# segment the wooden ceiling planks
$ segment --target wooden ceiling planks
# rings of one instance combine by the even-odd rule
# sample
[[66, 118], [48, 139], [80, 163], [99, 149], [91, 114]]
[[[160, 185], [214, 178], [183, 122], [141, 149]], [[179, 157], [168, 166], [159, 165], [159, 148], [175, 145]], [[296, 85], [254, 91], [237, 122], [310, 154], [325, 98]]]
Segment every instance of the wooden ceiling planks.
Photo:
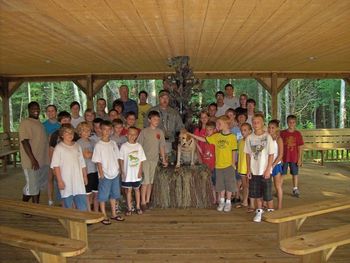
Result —
[[147, 73], [168, 71], [167, 58], [187, 54], [191, 59], [190, 63], [196, 71], [218, 72], [263, 71], [350, 71], [350, 66], [350, 18], [350, 1], [334, 0], [266, 0], [262, 1], [226, 0], [217, 1], [211, 0], [110, 0], [99, 1], [67, 0], [27, 1], [11, 0], [0, 0], [0, 75], [41, 75], [123, 73], [142, 72]]

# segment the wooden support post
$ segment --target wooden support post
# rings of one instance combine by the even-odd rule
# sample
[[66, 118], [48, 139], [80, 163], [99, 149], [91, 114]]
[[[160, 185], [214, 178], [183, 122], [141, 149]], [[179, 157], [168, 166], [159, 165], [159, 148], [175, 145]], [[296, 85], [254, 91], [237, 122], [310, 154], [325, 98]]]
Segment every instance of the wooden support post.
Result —
[[66, 263], [66, 258], [58, 255], [49, 254], [44, 252], [34, 251], [36, 250], [31, 250], [31, 251], [37, 260], [38, 262], [43, 263]]
[[9, 92], [9, 86], [8, 81], [3, 79], [1, 83], [1, 91], [2, 103], [3, 121], [3, 126], [4, 132], [10, 133], [10, 120], [9, 111], [10, 113], [9, 102], [10, 97]]
[[324, 263], [326, 262], [324, 258], [322, 250], [317, 252], [301, 256], [301, 263]]
[[94, 105], [93, 107], [93, 98], [94, 94], [93, 85], [93, 79], [92, 75], [87, 75], [87, 85], [86, 87], [87, 91], [86, 96], [87, 94], [87, 108], [89, 108], [93, 109]]
[[272, 73], [271, 82], [271, 104], [272, 110], [271, 108], [272, 115], [272, 119], [277, 119], [278, 107], [278, 83], [277, 85], [278, 78], [277, 73]]
[[275, 119], [277, 118], [278, 104], [278, 94], [290, 80], [289, 78], [280, 78], [276, 72], [272, 73], [270, 78], [264, 77], [256, 77], [255, 79], [269, 92], [271, 96], [272, 118]]
[[278, 238], [279, 242], [287, 238], [296, 236], [297, 232], [297, 228], [298, 228], [296, 220], [291, 220], [293, 221], [290, 221], [279, 223], [278, 228], [279, 226], [278, 233]]
[[71, 220], [59, 219], [60, 223], [64, 226], [68, 233], [69, 238], [83, 241], [85, 242], [87, 247], [88, 247], [88, 243], [87, 226], [85, 222], [80, 222]]
[[87, 100], [87, 108], [89, 108], [93, 109], [93, 95], [94, 97], [93, 88], [93, 79], [92, 75], [87, 75], [86, 78], [77, 80], [71, 80], [86, 94]]

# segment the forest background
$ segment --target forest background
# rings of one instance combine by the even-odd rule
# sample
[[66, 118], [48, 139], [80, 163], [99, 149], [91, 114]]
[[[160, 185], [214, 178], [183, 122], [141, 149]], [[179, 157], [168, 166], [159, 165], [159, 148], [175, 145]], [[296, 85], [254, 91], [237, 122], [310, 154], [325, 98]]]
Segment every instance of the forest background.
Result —
[[[298, 129], [327, 128], [343, 128], [350, 127], [350, 108], [350, 96], [349, 87], [343, 80], [337, 79], [318, 80], [310, 79], [294, 79], [278, 94], [278, 119], [280, 119], [282, 128], [286, 126], [286, 116], [293, 113], [298, 117]], [[10, 111], [11, 131], [17, 131], [20, 120], [28, 116], [27, 105], [30, 101], [36, 101], [41, 105], [42, 113], [40, 117], [41, 121], [45, 119], [45, 107], [50, 104], [56, 104], [58, 111], [65, 110], [69, 111], [69, 106], [72, 101], [77, 101], [82, 105], [81, 110], [81, 116], [86, 108], [86, 95], [72, 82], [25, 82], [20, 87], [10, 98]], [[235, 95], [238, 96], [243, 93], [247, 94], [249, 98], [253, 98], [257, 103], [256, 110], [264, 112], [268, 120], [271, 119], [271, 98], [268, 92], [254, 79], [210, 79], [202, 81], [201, 89], [192, 92], [191, 103], [197, 113], [203, 108], [212, 102], [215, 102], [215, 93], [219, 90], [224, 90], [225, 84], [232, 83], [235, 88]], [[157, 105], [157, 94], [163, 87], [162, 80], [111, 80], [94, 96], [94, 101], [101, 97], [107, 100], [108, 109], [110, 109], [113, 101], [119, 97], [118, 87], [123, 84], [129, 85], [129, 97], [137, 101], [139, 92], [143, 90], [147, 91], [149, 95], [148, 102], [153, 105]], [[2, 122], [3, 114], [0, 106], [0, 131], [3, 131]], [[193, 121], [197, 122], [196, 116]]]

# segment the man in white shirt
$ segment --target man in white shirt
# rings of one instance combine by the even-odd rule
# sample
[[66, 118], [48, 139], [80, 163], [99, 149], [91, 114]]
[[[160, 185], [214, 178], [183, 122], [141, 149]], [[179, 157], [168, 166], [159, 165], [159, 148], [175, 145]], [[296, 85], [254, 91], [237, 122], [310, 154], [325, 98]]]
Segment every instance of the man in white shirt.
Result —
[[239, 100], [234, 94], [234, 88], [232, 84], [229, 83], [225, 85], [225, 94], [224, 103], [230, 107], [230, 108], [235, 109], [239, 107], [240, 105]]
[[230, 108], [229, 106], [224, 103], [224, 98], [225, 96], [223, 92], [221, 91], [217, 91], [215, 95], [217, 102], [216, 101], [217, 107], [217, 111], [215, 115], [217, 117], [221, 117], [219, 116], [225, 115], [226, 110]]

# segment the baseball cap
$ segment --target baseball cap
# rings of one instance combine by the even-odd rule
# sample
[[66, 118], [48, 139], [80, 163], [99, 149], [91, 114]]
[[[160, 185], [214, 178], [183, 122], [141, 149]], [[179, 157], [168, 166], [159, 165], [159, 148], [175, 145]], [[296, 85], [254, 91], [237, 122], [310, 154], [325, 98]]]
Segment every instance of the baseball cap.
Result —
[[165, 95], [169, 97], [170, 93], [169, 95], [169, 91], [165, 90], [161, 90], [159, 93], [159, 97], [165, 96]]

